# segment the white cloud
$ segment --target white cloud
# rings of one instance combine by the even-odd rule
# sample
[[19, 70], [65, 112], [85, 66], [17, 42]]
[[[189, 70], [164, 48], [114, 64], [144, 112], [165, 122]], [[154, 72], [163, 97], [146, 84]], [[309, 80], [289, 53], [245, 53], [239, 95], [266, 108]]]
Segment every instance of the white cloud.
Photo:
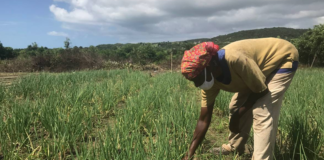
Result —
[[[53, 0], [57, 2], [50, 6], [50, 10], [58, 21], [62, 22], [62, 26], [66, 29], [74, 30], [86, 34], [93, 34], [111, 36], [119, 38], [123, 42], [158, 41], [168, 41], [191, 38], [212, 37], [222, 34], [244, 29], [250, 29], [266, 27], [274, 27], [287, 26], [299, 28], [309, 28], [318, 23], [323, 23], [324, 11], [324, 0], [266, 0], [262, 1], [258, 0], [241, 1], [233, 0], [219, 0], [215, 1], [205, 0], [139, 0]], [[70, 6], [67, 8], [60, 7], [60, 3], [66, 3]]]
[[317, 23], [319, 23], [324, 24], [324, 16], [316, 18]]
[[92, 15], [86, 11], [82, 9], [78, 9], [78, 8], [73, 9], [73, 11], [69, 12], [66, 10], [62, 8], [56, 7], [55, 5], [51, 5], [50, 7], [50, 11], [54, 14], [57, 20], [64, 22], [75, 23], [88, 24], [95, 23], [95, 19], [93, 15]]
[[51, 36], [58, 36], [66, 37], [70, 36], [66, 33], [62, 32], [51, 31], [51, 32], [46, 33]]
[[290, 14], [286, 15], [287, 18], [296, 19], [307, 18], [311, 18], [320, 16], [324, 15], [324, 10], [304, 10], [300, 11], [294, 14]]

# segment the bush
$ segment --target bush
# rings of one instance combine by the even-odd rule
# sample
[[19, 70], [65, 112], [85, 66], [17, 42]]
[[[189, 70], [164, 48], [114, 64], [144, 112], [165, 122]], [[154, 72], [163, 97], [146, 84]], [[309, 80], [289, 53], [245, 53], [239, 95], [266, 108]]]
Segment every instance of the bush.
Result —
[[69, 49], [67, 50], [60, 51], [56, 54], [50, 54], [46, 53], [33, 56], [29, 57], [21, 56], [18, 58], [11, 60], [4, 60], [0, 61], [0, 72], [23, 72], [44, 71], [61, 72], [65, 71], [69, 71], [89, 69], [99, 69], [104, 68], [104, 61], [101, 55], [95, 53], [89, 52], [80, 52], [75, 49]]
[[48, 70], [50, 70], [52, 64], [51, 63], [52, 58], [53, 60], [53, 56], [49, 55], [38, 55], [40, 56], [36, 56], [32, 57], [33, 64], [32, 68], [37, 71]]
[[15, 58], [17, 59], [9, 60], [1, 60], [0, 63], [0, 72], [32, 72], [33, 70], [33, 63], [32, 58]]
[[55, 60], [52, 65], [51, 71], [59, 72], [64, 71], [78, 70], [89, 69], [98, 69], [103, 68], [104, 64], [104, 62], [101, 57], [100, 55], [93, 53], [89, 52], [83, 53], [74, 53], [69, 50], [68, 50], [64, 53], [59, 55]]

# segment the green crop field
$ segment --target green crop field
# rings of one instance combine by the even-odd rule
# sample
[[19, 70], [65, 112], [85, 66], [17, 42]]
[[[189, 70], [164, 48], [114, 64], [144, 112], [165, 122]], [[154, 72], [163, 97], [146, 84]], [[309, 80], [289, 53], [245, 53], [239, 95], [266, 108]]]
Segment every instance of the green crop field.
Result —
[[[200, 90], [194, 87], [192, 83], [184, 79], [180, 73], [163, 73], [152, 77], [149, 73], [137, 71], [119, 70], [111, 71], [86, 71], [71, 73], [62, 73], [56, 74], [48, 73], [26, 76], [14, 82], [10, 86], [0, 85], [0, 156], [5, 159], [131, 159], [135, 160], [148, 159], [180, 159], [188, 149], [199, 114], [200, 108]], [[322, 137], [324, 126], [323, 108], [324, 100], [324, 69], [299, 69], [286, 95], [281, 111], [276, 150], [276, 159], [319, 159], [323, 158]], [[224, 156], [216, 156], [207, 152], [210, 148], [219, 146], [227, 141], [228, 129], [228, 104], [232, 94], [223, 92], [217, 97], [212, 123], [205, 140], [196, 155], [196, 159], [240, 159], [236, 155]], [[252, 139], [248, 143], [251, 149]], [[251, 155], [246, 155], [242, 158], [247, 158]]]

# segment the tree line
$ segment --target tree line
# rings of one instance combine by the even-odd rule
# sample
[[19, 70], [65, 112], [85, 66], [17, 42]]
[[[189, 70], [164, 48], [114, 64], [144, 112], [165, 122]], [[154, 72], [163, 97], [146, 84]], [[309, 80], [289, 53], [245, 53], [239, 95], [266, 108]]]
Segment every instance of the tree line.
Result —
[[41, 46], [40, 48], [36, 42], [35, 42], [23, 49], [14, 49], [10, 47], [4, 47], [0, 41], [0, 71], [39, 71], [44, 70], [61, 72], [60, 71], [91, 69], [97, 69], [106, 67], [107, 62], [126, 63], [144, 65], [153, 63], [158, 64], [169, 62], [171, 58], [175, 60], [175, 63], [180, 63], [184, 51], [189, 49], [195, 45], [204, 41], [212, 41], [218, 44], [222, 47], [231, 42], [243, 39], [251, 38], [274, 37], [279, 37], [292, 42], [297, 48], [299, 50], [301, 63], [310, 66], [324, 66], [324, 24], [315, 25], [313, 29], [299, 29], [279, 28], [261, 29], [237, 32], [208, 39], [199, 39], [177, 42], [144, 43], [130, 44], [109, 44], [86, 47], [77, 46], [71, 47], [72, 42], [68, 37], [64, 42], [64, 48], [57, 48], [51, 49]]

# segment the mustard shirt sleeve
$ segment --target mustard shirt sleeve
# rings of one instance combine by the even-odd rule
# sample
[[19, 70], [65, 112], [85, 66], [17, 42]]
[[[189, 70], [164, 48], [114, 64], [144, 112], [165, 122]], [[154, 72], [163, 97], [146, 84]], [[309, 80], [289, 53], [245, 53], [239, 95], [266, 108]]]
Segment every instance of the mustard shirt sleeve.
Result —
[[251, 91], [255, 93], [259, 93], [267, 89], [267, 85], [265, 84], [266, 78], [264, 74], [262, 72], [259, 67], [254, 60], [248, 57], [243, 54], [233, 54], [230, 59], [231, 59], [229, 63], [230, 67], [237, 73], [242, 80], [248, 87]]
[[216, 97], [219, 93], [220, 89], [213, 87], [211, 89], [206, 91], [202, 90], [201, 91], [201, 107], [206, 107], [214, 104]]

